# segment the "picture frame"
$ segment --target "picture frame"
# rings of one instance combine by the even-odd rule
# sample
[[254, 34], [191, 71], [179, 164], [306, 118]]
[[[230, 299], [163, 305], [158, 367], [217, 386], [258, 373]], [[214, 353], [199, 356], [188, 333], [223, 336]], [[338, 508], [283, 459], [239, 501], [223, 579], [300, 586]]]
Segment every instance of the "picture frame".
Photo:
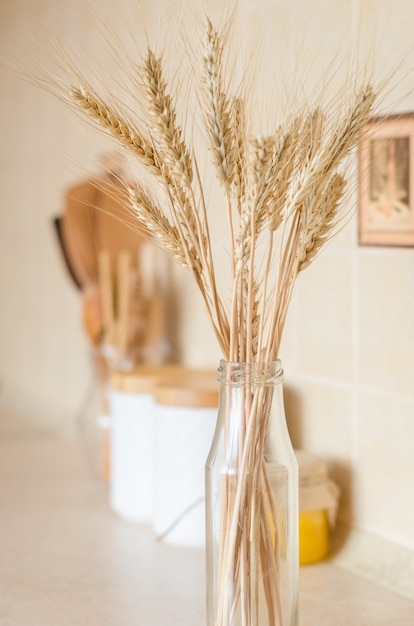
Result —
[[359, 148], [359, 244], [364, 245], [391, 246], [414, 246], [414, 112], [372, 118], [367, 122]]

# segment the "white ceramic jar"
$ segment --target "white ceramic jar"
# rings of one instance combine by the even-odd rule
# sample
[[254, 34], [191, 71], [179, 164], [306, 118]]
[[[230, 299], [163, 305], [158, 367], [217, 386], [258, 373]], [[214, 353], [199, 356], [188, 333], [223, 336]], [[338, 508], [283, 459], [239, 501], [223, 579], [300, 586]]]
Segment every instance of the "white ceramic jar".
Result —
[[153, 525], [156, 536], [166, 542], [184, 546], [205, 547], [205, 483], [204, 474], [206, 461], [216, 425], [218, 406], [218, 394], [217, 371], [193, 371], [187, 370], [182, 376], [169, 381], [160, 382], [154, 390], [155, 410], [155, 503]]

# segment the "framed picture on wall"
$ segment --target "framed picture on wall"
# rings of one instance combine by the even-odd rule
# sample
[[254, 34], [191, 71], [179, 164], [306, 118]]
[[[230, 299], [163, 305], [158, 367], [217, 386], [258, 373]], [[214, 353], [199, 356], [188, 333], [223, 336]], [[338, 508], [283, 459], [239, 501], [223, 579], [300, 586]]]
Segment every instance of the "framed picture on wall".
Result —
[[404, 246], [414, 246], [414, 113], [373, 118], [368, 121], [359, 148], [359, 243], [365, 245]]

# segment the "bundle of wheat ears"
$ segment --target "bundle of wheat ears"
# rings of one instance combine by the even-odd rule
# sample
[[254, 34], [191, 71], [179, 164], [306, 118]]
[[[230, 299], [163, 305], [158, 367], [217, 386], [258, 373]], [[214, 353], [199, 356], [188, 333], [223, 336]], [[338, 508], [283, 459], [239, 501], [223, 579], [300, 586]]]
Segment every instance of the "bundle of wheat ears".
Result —
[[[277, 358], [288, 307], [297, 276], [312, 262], [343, 217], [342, 199], [347, 182], [337, 168], [358, 142], [361, 130], [371, 113], [376, 95], [369, 82], [351, 91], [340, 109], [326, 112], [319, 108], [305, 110], [267, 136], [250, 135], [245, 100], [231, 95], [224, 84], [223, 67], [223, 40], [207, 19], [202, 69], [202, 117], [217, 175], [224, 191], [230, 232], [233, 291], [230, 306], [226, 306], [217, 286], [211, 246], [208, 211], [196, 157], [186, 142], [177, 115], [173, 96], [169, 93], [163, 70], [163, 60], [149, 48], [141, 66], [141, 87], [147, 106], [145, 124], [132, 118], [130, 109], [114, 98], [109, 103], [85, 81], [70, 86], [70, 101], [129, 151], [146, 168], [152, 179], [164, 192], [163, 203], [151, 193], [151, 185], [139, 184], [130, 187], [131, 208], [148, 229], [177, 262], [192, 273], [201, 293], [224, 358], [233, 362], [271, 361]], [[267, 259], [257, 258], [257, 252], [264, 249]]]
[[[232, 92], [226, 80], [224, 66], [225, 38], [206, 18], [202, 43], [202, 58], [197, 70], [199, 110], [217, 176], [223, 191], [223, 216], [227, 212], [232, 295], [220, 293], [217, 281], [218, 268], [214, 266], [207, 200], [194, 147], [188, 144], [178, 118], [177, 101], [169, 91], [163, 58], [149, 48], [142, 59], [139, 78], [134, 84], [144, 108], [135, 119], [130, 108], [114, 98], [107, 100], [81, 78], [71, 86], [68, 96], [71, 104], [113, 137], [145, 168], [149, 178], [128, 188], [132, 211], [175, 260], [192, 274], [201, 293], [224, 359], [229, 362], [260, 363], [277, 360], [288, 307], [297, 277], [312, 261], [343, 219], [346, 181], [338, 169], [359, 140], [360, 132], [372, 111], [376, 94], [370, 83], [348, 85], [348, 93], [332, 98], [333, 108], [303, 106], [297, 116], [290, 116], [268, 136], [252, 136], [250, 129], [251, 114], [242, 88]], [[243, 587], [263, 578], [269, 626], [282, 626], [281, 601], [271, 582], [278, 576], [278, 544], [271, 519], [276, 520], [277, 504], [271, 494], [261, 447], [256, 447], [267, 421], [267, 395], [259, 388], [246, 404], [244, 439], [240, 448], [240, 469], [256, 477], [256, 490], [248, 490], [247, 481], [241, 480], [237, 486], [223, 485], [224, 489], [237, 491], [225, 499], [227, 520], [221, 532], [229, 534], [221, 543], [219, 594], [223, 597], [217, 603], [216, 626], [228, 626], [231, 615], [241, 611], [244, 626], [253, 626], [256, 601], [253, 593], [243, 593]], [[258, 525], [261, 535], [255, 559], [243, 546], [252, 541], [251, 527], [253, 512], [262, 517]]]

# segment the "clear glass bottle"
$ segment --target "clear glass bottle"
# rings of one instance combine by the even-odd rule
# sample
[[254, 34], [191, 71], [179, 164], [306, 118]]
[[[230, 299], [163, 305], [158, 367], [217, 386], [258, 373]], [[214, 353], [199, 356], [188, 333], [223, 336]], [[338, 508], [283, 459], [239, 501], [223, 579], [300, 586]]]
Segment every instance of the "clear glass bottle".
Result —
[[207, 626], [298, 626], [298, 584], [299, 562], [298, 539], [298, 471], [297, 462], [287, 429], [283, 401], [283, 371], [280, 361], [259, 364], [233, 363], [221, 361], [219, 369], [220, 397], [217, 426], [206, 465], [206, 539], [207, 561]]

